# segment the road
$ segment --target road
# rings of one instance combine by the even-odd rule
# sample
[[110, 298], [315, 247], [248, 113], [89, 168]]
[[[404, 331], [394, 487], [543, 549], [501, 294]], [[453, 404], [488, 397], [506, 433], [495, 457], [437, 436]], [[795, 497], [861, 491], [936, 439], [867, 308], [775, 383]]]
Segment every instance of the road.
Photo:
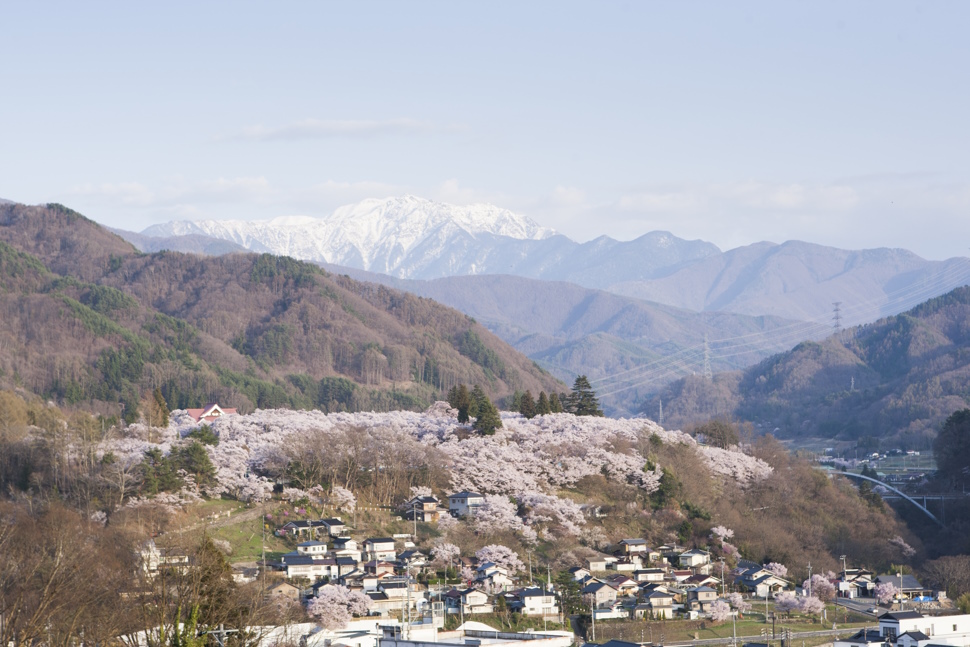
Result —
[[[808, 632], [792, 632], [791, 637], [793, 641], [806, 638], [815, 637], [828, 637], [849, 636], [861, 630], [858, 627], [845, 629], [812, 631]], [[730, 644], [734, 642], [734, 638], [717, 638], [713, 639], [702, 639], [690, 641], [684, 641], [666, 644], [665, 647], [675, 647], [691, 645], [693, 646], [708, 645], [717, 645]], [[764, 642], [765, 638], [759, 634], [750, 636], [737, 636], [738, 643], [751, 642]], [[778, 636], [774, 640], [780, 640], [780, 631]]]

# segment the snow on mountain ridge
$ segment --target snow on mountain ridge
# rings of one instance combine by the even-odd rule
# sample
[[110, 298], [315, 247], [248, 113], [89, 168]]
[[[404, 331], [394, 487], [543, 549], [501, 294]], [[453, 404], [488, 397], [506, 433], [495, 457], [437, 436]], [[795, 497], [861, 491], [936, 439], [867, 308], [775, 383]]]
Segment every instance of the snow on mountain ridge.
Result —
[[150, 227], [141, 233], [148, 236], [204, 235], [229, 240], [254, 251], [267, 251], [312, 260], [356, 266], [375, 271], [391, 272], [415, 248], [432, 239], [441, 242], [462, 233], [474, 237], [487, 234], [522, 240], [541, 240], [555, 235], [556, 231], [541, 227], [531, 219], [492, 205], [476, 204], [461, 207], [406, 195], [399, 198], [371, 199], [338, 208], [328, 217], [289, 216], [257, 221], [224, 220], [176, 221]]

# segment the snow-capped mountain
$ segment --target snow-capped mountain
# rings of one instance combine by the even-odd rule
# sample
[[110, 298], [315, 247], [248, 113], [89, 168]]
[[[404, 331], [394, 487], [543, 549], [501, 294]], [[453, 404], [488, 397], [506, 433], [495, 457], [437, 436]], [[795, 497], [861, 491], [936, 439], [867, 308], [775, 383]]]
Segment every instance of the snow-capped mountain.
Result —
[[620, 280], [644, 279], [658, 269], [720, 253], [717, 247], [707, 242], [682, 240], [666, 232], [653, 232], [631, 242], [620, 242], [604, 236], [582, 245], [507, 209], [485, 204], [455, 206], [406, 195], [399, 198], [371, 199], [337, 209], [333, 214], [320, 218], [300, 216], [277, 218], [265, 221], [178, 221], [149, 227], [141, 235], [156, 238], [201, 236], [229, 241], [251, 251], [286, 255], [303, 260], [328, 263], [410, 279], [431, 279], [449, 276], [488, 274], [510, 274], [553, 280], [563, 280], [601, 287]]
[[[264, 221], [180, 221], [149, 227], [142, 234], [154, 237], [200, 235], [227, 240], [254, 251], [263, 251], [307, 260], [320, 261], [402, 276], [411, 276], [415, 267], [426, 265], [460, 240], [476, 240], [483, 237], [498, 237], [521, 241], [539, 241], [555, 235], [555, 231], [541, 227], [531, 219], [492, 205], [483, 204], [456, 206], [407, 195], [399, 198], [371, 199], [339, 208], [328, 217], [287, 216]], [[462, 273], [459, 262], [455, 259], [455, 271]]]

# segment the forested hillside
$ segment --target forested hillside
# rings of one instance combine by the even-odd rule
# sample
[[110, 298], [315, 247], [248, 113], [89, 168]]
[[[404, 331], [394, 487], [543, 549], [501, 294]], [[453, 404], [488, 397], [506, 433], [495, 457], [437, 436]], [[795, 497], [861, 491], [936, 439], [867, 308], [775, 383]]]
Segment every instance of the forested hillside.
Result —
[[0, 210], [0, 302], [6, 315], [0, 323], [0, 381], [71, 404], [84, 403], [106, 414], [118, 413], [122, 401], [126, 418], [134, 419], [140, 402], [157, 388], [170, 407], [198, 406], [213, 400], [248, 411], [256, 407], [321, 408], [325, 410], [423, 409], [457, 383], [480, 384], [493, 399], [508, 396], [516, 390], [559, 391], [565, 387], [465, 315], [427, 299], [333, 275], [313, 265], [270, 255], [242, 254], [210, 258], [167, 252], [147, 255], [82, 216], [60, 206], [1, 205]]
[[[907, 447], [926, 448], [947, 415], [970, 404], [970, 287], [964, 287], [923, 303], [908, 312], [836, 334], [819, 343], [805, 342], [786, 353], [776, 355], [741, 372], [715, 375], [712, 382], [695, 376], [677, 382], [661, 393], [666, 420], [678, 426], [722, 415], [749, 422], [783, 437], [806, 436], [854, 440], [870, 437], [892, 439]], [[656, 396], [645, 404], [645, 411], [656, 411]]]

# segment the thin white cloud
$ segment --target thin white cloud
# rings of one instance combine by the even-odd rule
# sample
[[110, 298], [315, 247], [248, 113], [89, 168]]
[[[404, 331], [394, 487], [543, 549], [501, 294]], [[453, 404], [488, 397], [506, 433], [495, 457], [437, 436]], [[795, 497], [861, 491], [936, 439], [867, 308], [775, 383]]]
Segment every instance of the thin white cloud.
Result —
[[80, 197], [99, 199], [107, 203], [141, 207], [178, 207], [182, 209], [193, 203], [235, 203], [261, 200], [271, 193], [270, 183], [263, 177], [237, 177], [235, 178], [220, 178], [193, 183], [186, 182], [180, 179], [173, 180], [154, 188], [139, 182], [88, 184], [79, 185], [72, 188], [69, 194]]
[[621, 196], [617, 202], [617, 208], [623, 211], [679, 214], [698, 213], [738, 208], [757, 210], [782, 211], [813, 210], [840, 211], [851, 210], [859, 205], [861, 198], [857, 189], [845, 184], [813, 185], [798, 183], [773, 183], [749, 181], [662, 189], [650, 189]]
[[429, 122], [408, 118], [395, 118], [383, 120], [323, 120], [310, 118], [279, 126], [269, 127], [261, 125], [250, 126], [233, 135], [223, 138], [233, 140], [278, 141], [297, 141], [340, 137], [363, 138], [384, 135], [393, 135], [423, 133], [436, 130], [435, 126]]

